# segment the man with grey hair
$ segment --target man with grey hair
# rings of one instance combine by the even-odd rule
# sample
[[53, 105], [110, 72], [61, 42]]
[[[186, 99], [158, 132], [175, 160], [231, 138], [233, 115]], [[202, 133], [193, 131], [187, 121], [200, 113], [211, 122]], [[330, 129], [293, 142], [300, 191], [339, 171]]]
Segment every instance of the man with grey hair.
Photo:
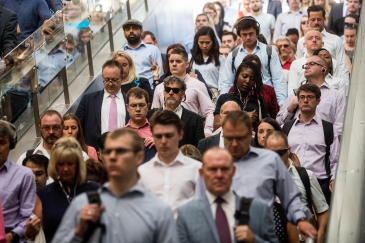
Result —
[[36, 187], [34, 177], [32, 171], [28, 168], [24, 166], [18, 165], [10, 161], [8, 157], [10, 150], [15, 148], [17, 141], [16, 128], [8, 122], [4, 121], [0, 121], [0, 196], [0, 200], [2, 203], [2, 208], [4, 220], [4, 224], [6, 235], [6, 242], [25, 242], [25, 237], [24, 233], [27, 219], [29, 218], [33, 211], [36, 197]]
[[293, 61], [293, 60], [290, 56], [293, 50], [292, 47], [292, 43], [290, 39], [286, 36], [279, 36], [276, 41], [276, 46], [278, 47], [279, 51], [279, 58], [281, 62], [282, 68], [286, 70], [290, 70], [291, 65]]

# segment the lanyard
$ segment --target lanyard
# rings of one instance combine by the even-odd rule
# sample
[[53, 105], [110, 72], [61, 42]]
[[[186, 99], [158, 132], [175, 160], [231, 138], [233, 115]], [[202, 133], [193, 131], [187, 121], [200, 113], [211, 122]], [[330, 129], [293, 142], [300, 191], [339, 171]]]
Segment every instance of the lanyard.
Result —
[[[70, 204], [73, 198], [65, 191], [65, 190], [60, 180], [58, 181], [61, 187], [63, 192], [66, 196], [67, 199]], [[75, 198], [76, 194], [76, 193], [77, 181], [74, 187], [74, 193], [73, 195]]]

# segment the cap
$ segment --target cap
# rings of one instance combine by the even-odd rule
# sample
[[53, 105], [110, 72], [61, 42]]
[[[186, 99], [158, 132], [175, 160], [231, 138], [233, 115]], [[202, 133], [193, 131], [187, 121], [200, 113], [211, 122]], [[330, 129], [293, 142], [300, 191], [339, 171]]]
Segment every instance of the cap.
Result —
[[125, 21], [123, 25], [122, 24], [123, 30], [124, 30], [126, 26], [130, 25], [134, 25], [140, 27], [142, 30], [142, 23], [140, 21], [133, 19], [128, 19], [130, 20]]

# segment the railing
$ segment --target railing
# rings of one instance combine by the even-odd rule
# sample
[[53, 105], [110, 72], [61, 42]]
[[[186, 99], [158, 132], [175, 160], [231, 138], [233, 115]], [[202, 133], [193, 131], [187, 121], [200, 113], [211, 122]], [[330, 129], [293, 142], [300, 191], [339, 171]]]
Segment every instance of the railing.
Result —
[[[107, 42], [109, 42], [111, 52], [114, 52], [114, 35], [121, 27], [124, 21], [131, 18], [134, 12], [143, 4], [148, 11], [148, 4], [147, 0], [122, 1], [118, 0], [82, 0], [78, 1], [74, 0], [66, 5], [62, 10], [58, 12], [42, 26], [20, 44], [0, 61], [0, 119], [11, 121], [16, 127], [20, 138], [34, 123], [38, 124], [40, 115], [49, 108], [52, 103], [63, 93], [66, 106], [70, 104], [69, 91], [69, 86], [87, 65], [90, 77], [94, 77], [93, 59]], [[37, 138], [41, 135], [39, 127], [35, 126]], [[47, 34], [47, 30], [51, 30], [54, 34]]]

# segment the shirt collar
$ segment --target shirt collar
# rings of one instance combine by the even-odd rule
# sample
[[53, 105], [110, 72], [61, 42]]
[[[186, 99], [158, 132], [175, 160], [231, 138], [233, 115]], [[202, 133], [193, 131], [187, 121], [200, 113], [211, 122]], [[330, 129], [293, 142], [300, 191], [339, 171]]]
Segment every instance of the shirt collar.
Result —
[[158, 165], [168, 166], [172, 166], [174, 164], [178, 163], [185, 164], [184, 157], [185, 157], [182, 153], [180, 150], [177, 156], [174, 160], [174, 161], [169, 164], [170, 165], [167, 165], [161, 161], [158, 157], [158, 151], [154, 157], [152, 162], [153, 162], [155, 166]]
[[322, 35], [325, 36], [329, 34], [326, 30], [325, 27], [321, 32]]
[[[260, 50], [264, 46], [266, 45], [257, 40], [256, 46], [254, 50], [253, 51], [254, 54], [256, 51], [256, 50]], [[241, 52], [245, 51], [244, 44], [243, 42], [240, 49], [240, 53]]]
[[[312, 121], [316, 122], [318, 124], [322, 124], [321, 119], [321, 118], [318, 114], [318, 112], [316, 112], [314, 116], [309, 123], [310, 125], [312, 122]], [[299, 117], [300, 114], [298, 114], [298, 115], [295, 122], [294, 123], [295, 126], [297, 123], [303, 123], [303, 122]]]
[[249, 146], [249, 150], [247, 154], [245, 155], [240, 159], [234, 159], [234, 162], [238, 162], [246, 160], [252, 157], [257, 157], [259, 154], [258, 148], [255, 148], [251, 146]]
[[[121, 99], [122, 95], [121, 90], [120, 88], [119, 91], [115, 94], [116, 98]], [[105, 99], [109, 97], [110, 95], [104, 88], [104, 93], [103, 98]]]
[[128, 44], [128, 42], [126, 43], [123, 49], [125, 50], [130, 49], [131, 50], [135, 50], [141, 47], [141, 46], [146, 47], [146, 44], [141, 40], [140, 44], [136, 47], [134, 48], [130, 47]]
[[9, 169], [12, 164], [10, 163], [12, 163], [8, 158], [5, 163], [4, 162], [3, 166], [0, 167], [0, 171], [4, 170], [3, 169], [7, 171], [9, 171]]
[[[143, 194], [147, 191], [138, 183], [137, 183], [133, 186], [127, 191], [122, 195], [119, 197], [124, 197], [130, 194], [138, 192], [136, 193], [139, 193]], [[107, 182], [101, 187], [101, 191], [107, 191], [112, 194], [115, 195], [110, 189], [110, 184], [111, 183]]]
[[150, 124], [147, 118], [145, 118], [145, 122], [142, 126], [138, 127], [133, 127], [131, 124], [131, 118], [125, 126], [126, 127], [130, 127], [135, 129], [139, 129], [150, 125]]
[[288, 160], [289, 164], [288, 171], [292, 172], [293, 169], [295, 169], [293, 165], [292, 161], [289, 157]]
[[[228, 192], [221, 196], [221, 198], [227, 203], [236, 201], [235, 200], [235, 196], [232, 190], [230, 189]], [[216, 199], [217, 199], [217, 196], [213, 194], [207, 190], [206, 189], [206, 194], [209, 204], [212, 205], [214, 204]]]

